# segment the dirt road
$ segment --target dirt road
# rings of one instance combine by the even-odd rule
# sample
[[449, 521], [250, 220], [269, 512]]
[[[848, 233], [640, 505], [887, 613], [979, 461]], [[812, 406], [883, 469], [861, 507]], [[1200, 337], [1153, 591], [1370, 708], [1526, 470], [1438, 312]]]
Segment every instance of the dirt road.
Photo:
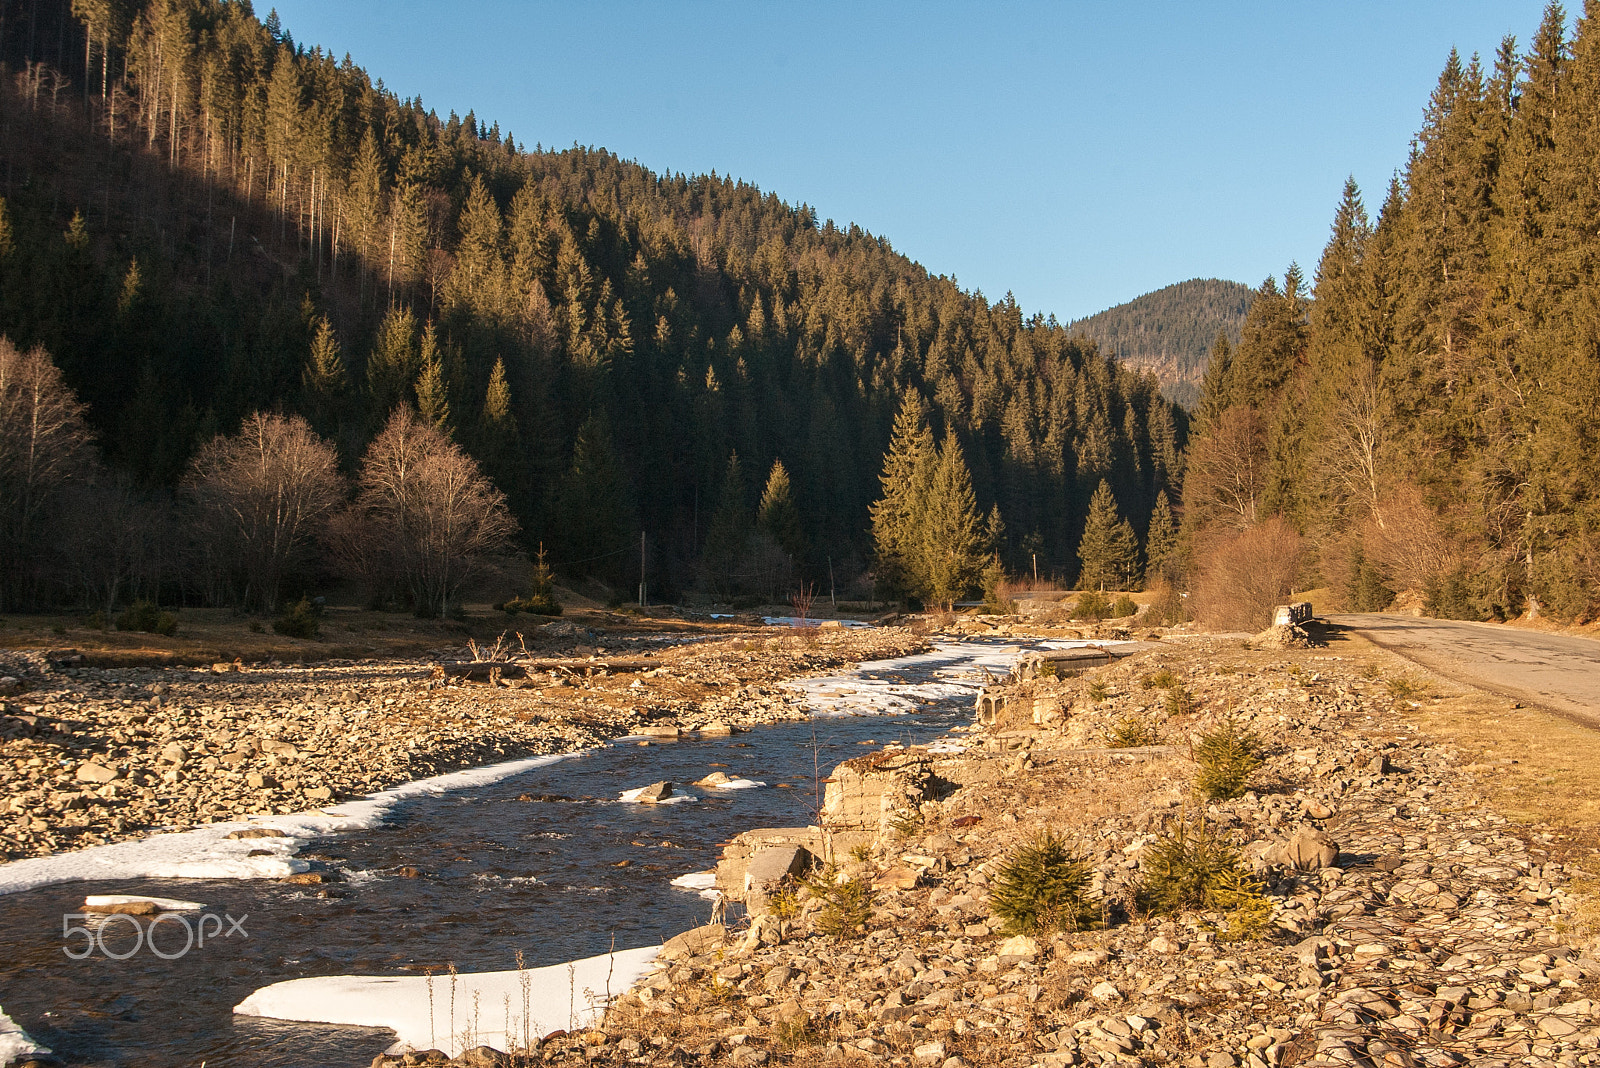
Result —
[[1381, 614], [1351, 614], [1326, 617], [1329, 623], [1357, 631], [1373, 642], [1442, 675], [1560, 713], [1590, 727], [1600, 728], [1600, 641], [1514, 629], [1498, 625]]

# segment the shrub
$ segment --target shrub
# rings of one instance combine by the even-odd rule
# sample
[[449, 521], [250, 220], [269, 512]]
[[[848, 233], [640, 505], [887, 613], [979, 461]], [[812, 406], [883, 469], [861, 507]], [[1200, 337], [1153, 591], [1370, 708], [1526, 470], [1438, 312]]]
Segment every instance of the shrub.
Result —
[[1152, 598], [1142, 618], [1144, 624], [1151, 626], [1169, 626], [1186, 622], [1189, 617], [1182, 595], [1172, 586], [1163, 581], [1150, 587]]
[[500, 607], [510, 615], [519, 611], [548, 616], [560, 616], [563, 609], [554, 592], [553, 573], [545, 561], [545, 552], [541, 544], [530, 578], [530, 593], [525, 597], [513, 598]]
[[1164, 667], [1159, 670], [1142, 676], [1140, 682], [1143, 689], [1168, 689], [1180, 685], [1180, 678], [1169, 668]]
[[996, 554], [982, 575], [982, 586], [985, 611], [992, 614], [1006, 615], [1016, 613], [1016, 603], [1009, 595], [1009, 584], [1006, 579], [1005, 571]]
[[1170, 718], [1177, 718], [1193, 712], [1195, 708], [1195, 702], [1193, 696], [1184, 688], [1180, 686], [1175, 686], [1168, 690], [1165, 706], [1166, 715]]
[[1200, 736], [1194, 747], [1195, 759], [1198, 765], [1195, 783], [1197, 791], [1208, 800], [1221, 800], [1234, 798], [1244, 794], [1248, 779], [1263, 763], [1263, 744], [1257, 736], [1242, 727], [1234, 717], [1228, 716], [1213, 730]]
[[319, 636], [320, 630], [319, 611], [305, 595], [299, 601], [289, 606], [283, 614], [273, 621], [272, 628], [277, 634], [288, 637], [315, 641]]
[[160, 610], [155, 604], [147, 600], [138, 600], [116, 618], [116, 628], [120, 631], [132, 631], [159, 634], [165, 636], [173, 636], [177, 628], [177, 616], [173, 613]]
[[1092, 925], [1099, 912], [1088, 900], [1092, 871], [1086, 863], [1072, 853], [1064, 841], [1050, 832], [1045, 832], [1033, 841], [1018, 848], [1000, 867], [990, 896], [992, 912], [1002, 921], [1002, 928], [1009, 934], [1032, 934], [1057, 930], [1077, 931]]
[[1424, 687], [1408, 676], [1397, 676], [1387, 679], [1386, 684], [1386, 689], [1393, 698], [1401, 700], [1408, 699], [1420, 693]]
[[1159, 743], [1159, 731], [1153, 723], [1137, 715], [1127, 715], [1117, 720], [1107, 728], [1104, 735], [1109, 747], [1116, 748], [1135, 748], [1154, 745]]
[[1275, 516], [1246, 530], [1214, 529], [1203, 534], [1197, 557], [1199, 568], [1193, 597], [1195, 615], [1212, 629], [1258, 631], [1270, 625], [1272, 609], [1284, 601], [1294, 588], [1301, 555], [1301, 537], [1283, 520]]
[[855, 877], [841, 879], [837, 865], [829, 864], [801, 882], [822, 903], [812, 923], [817, 932], [829, 937], [841, 939], [865, 934], [870, 921], [873, 901], [870, 883]]
[[1141, 907], [1155, 914], [1173, 914], [1186, 909], [1219, 908], [1219, 893], [1244, 873], [1239, 856], [1230, 839], [1216, 832], [1201, 819], [1180, 818], [1168, 824], [1161, 836], [1147, 848], [1141, 863], [1142, 873], [1137, 895]]
[[104, 631], [108, 628], [108, 624], [105, 611], [97, 610], [90, 614], [87, 620], [87, 626], [91, 629]]
[[1110, 611], [1111, 618], [1122, 618], [1137, 615], [1138, 606], [1128, 594], [1120, 594], [1114, 603]]
[[1104, 595], [1097, 591], [1086, 591], [1080, 595], [1071, 613], [1071, 619], [1087, 621], [1098, 621], [1111, 615], [1111, 605]]
[[1263, 893], [1263, 885], [1237, 864], [1232, 868], [1214, 875], [1209, 886], [1209, 907], [1223, 912], [1226, 925], [1214, 929], [1220, 942], [1236, 942], [1257, 939], [1265, 933], [1270, 925], [1273, 911], [1273, 904]]
[[1108, 685], [1103, 681], [1098, 681], [1091, 682], [1087, 689], [1087, 694], [1093, 703], [1099, 704], [1105, 701], [1110, 695], [1110, 691]]

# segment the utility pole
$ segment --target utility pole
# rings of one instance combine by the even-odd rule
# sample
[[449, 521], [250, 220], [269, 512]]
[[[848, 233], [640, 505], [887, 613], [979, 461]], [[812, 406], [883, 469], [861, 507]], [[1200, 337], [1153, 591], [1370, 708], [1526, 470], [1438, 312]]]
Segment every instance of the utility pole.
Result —
[[837, 616], [837, 605], [834, 575], [830, 554], [828, 558], [830, 581], [830, 598], [835, 616]]
[[640, 551], [641, 571], [639, 602], [641, 608], [646, 607], [647, 601], [646, 578], [646, 558], [645, 554], [646, 540], [646, 533], [641, 529], [641, 547]]
[[1032, 556], [1034, 587], [1037, 591], [1038, 585], [1037, 553], [1035, 551]]

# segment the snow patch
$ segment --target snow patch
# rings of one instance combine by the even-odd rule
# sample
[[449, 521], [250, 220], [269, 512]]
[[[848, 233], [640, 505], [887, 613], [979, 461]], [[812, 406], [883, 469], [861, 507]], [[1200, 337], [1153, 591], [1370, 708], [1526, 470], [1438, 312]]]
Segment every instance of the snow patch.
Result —
[[744, 790], [765, 787], [767, 783], [746, 778], [736, 778], [717, 784], [712, 788], [720, 790]]
[[706, 871], [687, 873], [671, 880], [670, 885], [685, 890], [701, 891], [714, 888], [716, 881], [716, 872], [712, 871]]
[[651, 788], [647, 786], [623, 791], [617, 799], [622, 802], [661, 805], [668, 805], [682, 803], [693, 803], [696, 799], [686, 794], [673, 794], [660, 800], [652, 801], [642, 801], [642, 795]]
[[84, 906], [90, 908], [146, 902], [165, 912], [197, 911], [205, 908], [205, 904], [180, 900], [140, 895], [90, 895], [85, 897]]
[[51, 1051], [33, 1039], [0, 1008], [0, 1068], [25, 1059], [31, 1055], [48, 1055]]
[[[66, 882], [162, 878], [217, 879], [277, 879], [309, 869], [309, 864], [292, 856], [310, 838], [345, 831], [371, 829], [381, 824], [395, 806], [409, 799], [485, 785], [564, 759], [573, 754], [559, 754], [509, 761], [418, 780], [356, 800], [328, 806], [320, 810], [212, 824], [187, 831], [162, 834], [51, 856], [25, 859], [0, 864], [0, 894], [15, 893]], [[286, 837], [229, 839], [231, 833], [251, 827], [281, 830]], [[249, 856], [252, 851], [271, 850], [273, 855]]]
[[[660, 947], [643, 947], [525, 971], [459, 974], [454, 980], [447, 976], [432, 976], [432, 997], [427, 976], [384, 977], [346, 976], [302, 978], [260, 988], [234, 1008], [234, 1013], [292, 1021], [382, 1027], [395, 1031], [397, 1042], [390, 1052], [438, 1048], [453, 1058], [468, 1048], [484, 1044], [503, 1051], [556, 1030], [591, 1027], [602, 1019], [608, 999], [626, 991], [649, 969]], [[506, 1033], [504, 1006], [508, 997], [511, 1005], [510, 1035]], [[483, 1008], [475, 1027], [471, 1006], [476, 1003]], [[452, 995], [456, 1007], [454, 1020], [449, 1018]]]

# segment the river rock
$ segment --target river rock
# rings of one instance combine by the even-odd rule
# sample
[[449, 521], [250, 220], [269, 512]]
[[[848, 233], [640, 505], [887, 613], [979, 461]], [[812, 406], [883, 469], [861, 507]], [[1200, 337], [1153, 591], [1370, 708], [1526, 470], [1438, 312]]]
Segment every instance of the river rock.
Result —
[[635, 795], [634, 799], [642, 803], [651, 804], [659, 802], [673, 796], [673, 784], [669, 781], [661, 781], [644, 787]]
[[673, 937], [664, 944], [659, 954], [662, 959], [675, 960], [708, 952], [725, 943], [727, 936], [727, 928], [721, 924], [712, 924], [691, 929]]
[[74, 775], [79, 781], [94, 783], [108, 783], [116, 778], [117, 773], [101, 764], [93, 762], [86, 762], [78, 766]]

